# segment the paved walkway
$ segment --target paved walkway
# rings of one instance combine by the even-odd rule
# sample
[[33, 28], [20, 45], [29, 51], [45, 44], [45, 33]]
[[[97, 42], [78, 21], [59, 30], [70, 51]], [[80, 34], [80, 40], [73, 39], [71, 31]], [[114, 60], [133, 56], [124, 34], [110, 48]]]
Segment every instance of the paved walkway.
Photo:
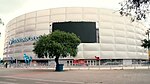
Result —
[[[109, 69], [114, 70], [120, 70], [124, 69], [122, 70], [131, 69], [150, 69], [150, 65], [142, 65], [138, 64], [140, 65], [130, 65], [126, 66], [116, 65], [108, 65], [94, 66], [64, 66], [64, 70], [111, 70]], [[55, 68], [55, 66], [37, 66], [33, 67], [32, 65], [32, 67], [28, 66], [23, 66], [25, 67], [18, 67], [18, 69], [50, 69], [54, 70]], [[6, 68], [4, 67], [0, 67], [1, 68]], [[10, 68], [9, 66], [8, 68]], [[15, 66], [14, 68], [16, 68]]]
[[66, 70], [62, 72], [55, 72], [54, 70], [46, 69], [7, 69], [4, 68], [0, 69], [0, 84], [150, 84], [150, 79], [149, 81], [150, 75], [150, 71], [149, 69], [145, 69], [141, 70], [142, 69], [134, 70], [98, 70]]

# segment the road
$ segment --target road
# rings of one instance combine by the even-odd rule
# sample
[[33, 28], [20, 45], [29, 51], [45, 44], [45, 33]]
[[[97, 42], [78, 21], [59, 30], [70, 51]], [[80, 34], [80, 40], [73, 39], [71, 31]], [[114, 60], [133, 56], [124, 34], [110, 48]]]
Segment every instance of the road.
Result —
[[0, 68], [0, 84], [150, 84], [150, 79], [149, 81], [150, 75], [150, 70], [148, 69], [143, 69], [131, 70], [133, 69], [127, 70], [68, 70], [61, 72], [55, 72], [54, 70], [46, 69], [15, 69], [11, 68], [7, 69], [3, 68]]

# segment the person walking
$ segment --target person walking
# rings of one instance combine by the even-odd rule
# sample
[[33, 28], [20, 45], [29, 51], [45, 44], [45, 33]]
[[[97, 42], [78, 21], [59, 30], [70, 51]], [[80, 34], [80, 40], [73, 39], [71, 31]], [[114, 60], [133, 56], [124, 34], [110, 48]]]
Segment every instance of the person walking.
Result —
[[7, 68], [8, 64], [6, 61], [5, 67]]

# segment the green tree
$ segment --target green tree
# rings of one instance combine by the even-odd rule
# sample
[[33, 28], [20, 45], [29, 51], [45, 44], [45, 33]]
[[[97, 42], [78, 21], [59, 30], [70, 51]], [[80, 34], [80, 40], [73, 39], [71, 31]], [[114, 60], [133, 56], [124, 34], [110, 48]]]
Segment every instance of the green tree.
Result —
[[0, 17], [0, 24], [4, 25], [4, 23]]
[[119, 11], [121, 15], [130, 16], [131, 16], [131, 21], [139, 20], [146, 19], [147, 18], [150, 11], [149, 7], [150, 9], [149, 5], [150, 7], [150, 0], [125, 0], [119, 3], [121, 7]]
[[43, 35], [39, 37], [39, 40], [34, 43], [33, 42], [34, 48], [33, 52], [40, 58], [45, 56], [47, 57], [49, 56], [51, 58], [55, 57], [56, 66], [57, 65], [59, 65], [59, 57], [66, 57], [70, 55], [71, 56], [75, 57], [77, 53], [77, 46], [80, 44], [81, 40], [73, 33], [69, 33], [62, 31], [57, 30], [53, 32], [52, 33], [47, 35]]
[[150, 40], [145, 39], [143, 40], [142, 41], [142, 45], [141, 46], [145, 48], [148, 48], [149, 50], [150, 46]]
[[150, 42], [149, 37], [150, 33], [149, 35], [150, 31], [149, 29], [146, 31], [147, 39], [143, 39], [142, 41], [142, 45], [141, 46], [145, 48], [148, 48], [149, 50], [150, 46]]

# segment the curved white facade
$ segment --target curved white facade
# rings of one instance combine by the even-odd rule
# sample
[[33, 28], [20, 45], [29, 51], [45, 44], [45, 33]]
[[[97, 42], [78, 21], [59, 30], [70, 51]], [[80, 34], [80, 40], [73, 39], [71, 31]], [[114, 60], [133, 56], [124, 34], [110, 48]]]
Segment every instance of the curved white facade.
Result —
[[32, 52], [33, 48], [33, 44], [32, 46], [33, 41], [21, 42], [13, 44], [10, 45], [9, 43], [11, 39], [39, 36], [40, 35], [51, 33], [52, 29], [51, 26], [53, 22], [81, 21], [87, 21], [96, 22], [96, 28], [99, 29], [99, 43], [81, 43], [79, 46], [78, 50], [79, 50], [76, 58], [87, 59], [94, 59], [96, 55], [102, 59], [148, 59], [148, 55], [146, 50], [139, 45], [141, 45], [141, 41], [145, 36], [145, 31], [146, 29], [142, 24], [134, 22], [132, 23], [129, 21], [131, 20], [126, 17], [121, 17], [118, 13], [114, 13], [114, 11], [113, 10], [97, 8], [84, 8], [76, 7], [72, 8], [57, 8], [41, 10], [28, 13], [15, 18], [8, 23], [7, 26], [6, 32], [5, 47], [4, 57], [12, 56], [18, 59], [23, 59], [23, 54], [25, 53], [30, 56], [34, 58], [36, 58], [35, 54]]

